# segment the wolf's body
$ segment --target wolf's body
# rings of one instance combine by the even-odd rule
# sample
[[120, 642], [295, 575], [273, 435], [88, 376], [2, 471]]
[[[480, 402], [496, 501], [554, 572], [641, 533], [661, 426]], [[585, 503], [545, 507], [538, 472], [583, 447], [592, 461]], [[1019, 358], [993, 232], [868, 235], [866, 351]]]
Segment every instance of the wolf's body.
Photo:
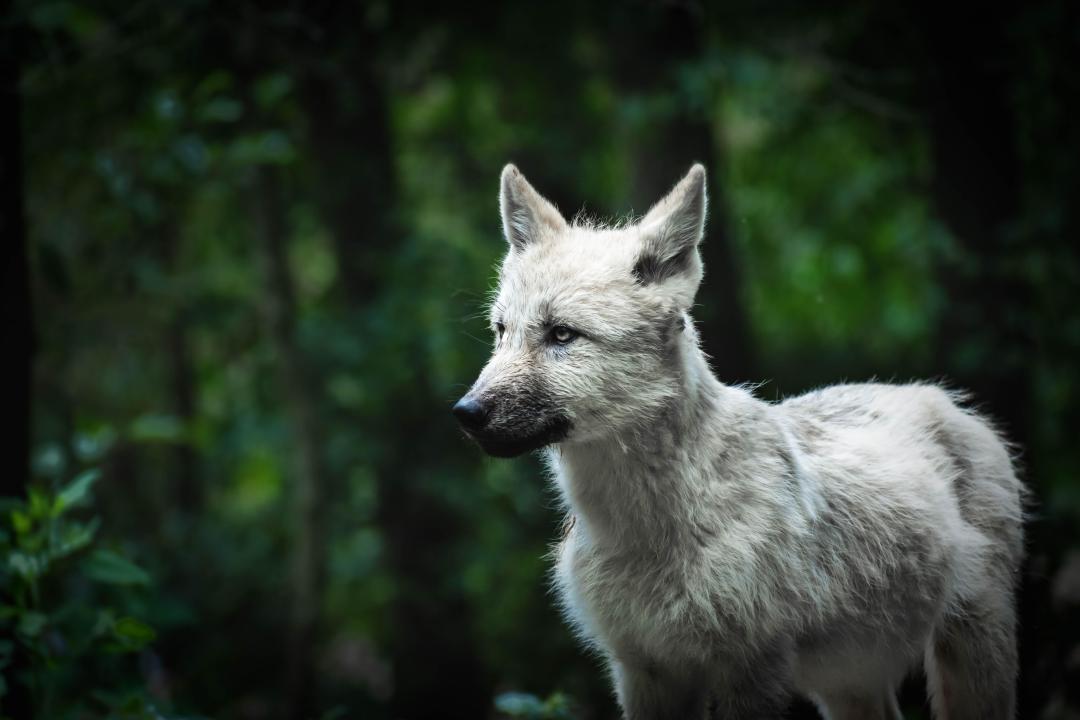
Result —
[[494, 357], [457, 410], [467, 428], [492, 454], [511, 455], [546, 444], [556, 482], [575, 521], [558, 549], [556, 582], [566, 614], [581, 636], [608, 661], [620, 704], [630, 720], [776, 717], [796, 693], [810, 697], [832, 718], [898, 718], [893, 692], [908, 670], [925, 662], [935, 715], [950, 720], [1012, 717], [1016, 667], [1014, 587], [1022, 554], [1021, 488], [1005, 445], [986, 422], [935, 385], [840, 385], [771, 405], [714, 379], [687, 313], [702, 274], [697, 251], [705, 211], [704, 172], [698, 167], [637, 225], [612, 231], [568, 225], [511, 167], [504, 173], [502, 204], [510, 247], [492, 317], [499, 335]]

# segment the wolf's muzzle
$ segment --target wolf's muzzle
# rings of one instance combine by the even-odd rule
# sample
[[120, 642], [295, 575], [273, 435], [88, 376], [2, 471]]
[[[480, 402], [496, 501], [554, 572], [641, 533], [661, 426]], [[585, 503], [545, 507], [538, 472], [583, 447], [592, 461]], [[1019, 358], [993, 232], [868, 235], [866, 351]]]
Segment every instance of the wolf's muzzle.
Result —
[[452, 412], [464, 429], [474, 431], [483, 428], [487, 421], [490, 410], [488, 406], [474, 398], [467, 395], [459, 400], [453, 407]]
[[554, 419], [537, 429], [527, 434], [489, 434], [482, 431], [468, 433], [488, 455], [501, 458], [511, 458], [561, 441], [567, 437], [570, 429], [570, 422], [562, 417]]
[[[469, 394], [460, 399], [452, 408], [453, 413], [468, 436], [478, 443], [487, 454], [497, 457], [512, 457], [563, 440], [569, 433], [570, 421], [560, 413], [549, 412], [535, 397], [525, 398], [515, 398], [519, 402], [507, 403], [506, 398], [497, 401], [481, 399]], [[507, 411], [508, 403], [512, 411]]]

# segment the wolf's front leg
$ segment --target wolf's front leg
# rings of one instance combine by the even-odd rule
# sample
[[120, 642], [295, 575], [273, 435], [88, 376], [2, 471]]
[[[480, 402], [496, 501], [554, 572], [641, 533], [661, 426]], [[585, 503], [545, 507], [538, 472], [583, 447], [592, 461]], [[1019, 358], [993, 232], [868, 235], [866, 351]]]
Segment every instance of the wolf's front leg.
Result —
[[629, 662], [614, 661], [611, 666], [618, 700], [626, 720], [706, 720], [708, 703], [708, 684], [704, 674], [699, 668], [657, 663], [651, 660], [642, 659]]
[[713, 678], [709, 707], [709, 720], [771, 720], [782, 717], [792, 700], [793, 690], [790, 653], [779, 651], [762, 654], [750, 661], [744, 661], [736, 667], [729, 667]]
[[632, 663], [613, 662], [613, 672], [618, 698], [626, 720], [770, 720], [781, 717], [791, 700], [789, 673], [785, 665], [770, 658], [760, 658], [752, 667], [738, 670], [662, 664], [645, 661]]

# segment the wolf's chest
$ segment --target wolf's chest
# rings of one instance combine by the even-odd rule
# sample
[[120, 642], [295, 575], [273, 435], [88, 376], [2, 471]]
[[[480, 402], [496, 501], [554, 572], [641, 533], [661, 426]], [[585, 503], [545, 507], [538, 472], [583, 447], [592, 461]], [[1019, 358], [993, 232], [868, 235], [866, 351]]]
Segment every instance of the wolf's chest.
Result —
[[657, 555], [606, 554], [582, 546], [571, 533], [562, 543], [556, 577], [565, 611], [569, 619], [586, 638], [607, 651], [622, 652], [628, 650], [656, 656], [674, 653], [695, 655], [707, 652], [705, 638], [713, 634], [714, 614], [709, 606], [707, 592], [698, 590], [695, 578], [682, 564]]

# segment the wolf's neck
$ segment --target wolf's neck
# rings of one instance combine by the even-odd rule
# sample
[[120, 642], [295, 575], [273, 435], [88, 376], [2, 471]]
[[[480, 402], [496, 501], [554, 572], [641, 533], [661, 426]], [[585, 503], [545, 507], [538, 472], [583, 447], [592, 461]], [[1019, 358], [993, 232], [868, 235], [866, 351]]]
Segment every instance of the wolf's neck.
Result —
[[694, 521], [704, 504], [714, 506], [716, 486], [724, 481], [724, 459], [737, 443], [734, 433], [744, 418], [760, 410], [761, 403], [741, 389], [724, 386], [712, 374], [697, 343], [689, 340], [680, 348], [682, 372], [679, 392], [672, 402], [648, 422], [625, 435], [591, 442], [564, 443], [554, 457], [554, 467], [560, 488], [590, 543], [621, 548], [644, 544], [690, 541], [699, 524]]

